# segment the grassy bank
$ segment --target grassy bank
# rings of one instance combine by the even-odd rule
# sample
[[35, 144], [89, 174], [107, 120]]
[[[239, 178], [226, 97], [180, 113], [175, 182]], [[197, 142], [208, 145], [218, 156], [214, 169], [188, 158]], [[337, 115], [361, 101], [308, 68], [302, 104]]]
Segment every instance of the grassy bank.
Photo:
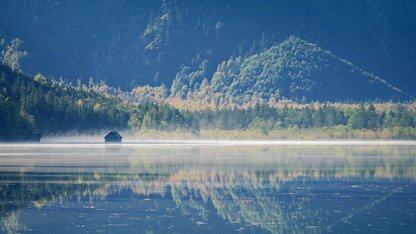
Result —
[[274, 130], [267, 132], [263, 132], [259, 130], [202, 130], [197, 134], [192, 134], [191, 132], [184, 130], [167, 131], [149, 130], [141, 130], [133, 134], [139, 139], [277, 139], [300, 140], [334, 139], [407, 139], [416, 140], [416, 128], [393, 128], [376, 131], [368, 130], [358, 130], [350, 129], [344, 126], [336, 126], [334, 127], [312, 128], [305, 129], [293, 128]]

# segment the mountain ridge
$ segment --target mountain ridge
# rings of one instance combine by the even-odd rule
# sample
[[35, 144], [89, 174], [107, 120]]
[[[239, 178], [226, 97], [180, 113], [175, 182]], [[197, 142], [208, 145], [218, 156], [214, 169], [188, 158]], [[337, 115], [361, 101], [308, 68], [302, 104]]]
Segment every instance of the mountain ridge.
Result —
[[[199, 66], [197, 71], [190, 72], [177, 76], [173, 82], [171, 96], [178, 96], [184, 98], [195, 98], [203, 96], [211, 96], [209, 102], [213, 101], [219, 103], [234, 103], [241, 104], [249, 102], [266, 102], [287, 99], [297, 101], [344, 101], [348, 100], [357, 101], [373, 100], [377, 99], [384, 100], [394, 100], [408, 98], [407, 94], [374, 74], [370, 73], [346, 60], [338, 57], [328, 50], [323, 49], [317, 45], [291, 35], [289, 38], [259, 53], [254, 54], [245, 58], [239, 57], [229, 59], [220, 63], [211, 79], [204, 78], [203, 67]], [[363, 88], [367, 92], [362, 92]]]

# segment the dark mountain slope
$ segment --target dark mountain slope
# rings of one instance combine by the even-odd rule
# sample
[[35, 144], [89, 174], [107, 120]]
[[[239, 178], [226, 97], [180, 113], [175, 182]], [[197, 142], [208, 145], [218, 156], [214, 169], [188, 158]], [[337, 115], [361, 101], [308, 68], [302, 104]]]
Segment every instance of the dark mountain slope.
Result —
[[218, 63], [232, 56], [244, 56], [256, 53], [271, 46], [273, 42], [283, 40], [289, 36], [294, 35], [320, 45], [338, 55], [385, 78], [388, 82], [415, 95], [416, 83], [414, 76], [416, 69], [416, 1], [410, 0], [396, 1], [386, 0], [376, 1], [372, 0], [354, 1], [336, 0], [332, 1], [312, 0], [265, 0], [261, 1], [243, 0], [239, 1], [225, 0], [188, 1], [178, 0], [149, 1], [139, 0], [107, 0], [98, 2], [79, 0], [68, 1], [58, 0], [33, 1], [15, 0], [2, 0], [0, 4], [0, 36], [9, 39], [18, 37], [25, 41], [25, 48], [32, 55], [23, 62], [23, 70], [33, 74], [40, 72], [57, 77], [62, 76], [75, 80], [80, 76], [86, 81], [89, 76], [105, 80], [112, 85], [127, 88], [132, 84], [168, 85], [174, 79], [182, 64], [189, 66], [198, 56], [208, 60], [206, 72], [209, 77], [213, 75]]

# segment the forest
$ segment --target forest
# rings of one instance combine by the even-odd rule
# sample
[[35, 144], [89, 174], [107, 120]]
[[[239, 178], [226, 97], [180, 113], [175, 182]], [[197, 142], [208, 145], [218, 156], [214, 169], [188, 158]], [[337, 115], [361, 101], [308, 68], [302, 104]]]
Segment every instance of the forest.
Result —
[[232, 131], [251, 131], [258, 132], [267, 137], [276, 130], [295, 129], [301, 134], [303, 130], [314, 129], [321, 129], [342, 128], [346, 130], [358, 130], [396, 132], [393, 136], [399, 138], [415, 138], [416, 118], [415, 107], [413, 103], [397, 104], [391, 103], [381, 104], [365, 103], [352, 105], [336, 103], [313, 103], [298, 105], [294, 103], [288, 103], [283, 106], [273, 106], [258, 103], [250, 107], [210, 108], [195, 110], [184, 108], [178, 109], [164, 102], [158, 102], [146, 99], [142, 102], [132, 102], [125, 98], [127, 94], [121, 91], [117, 94], [112, 94], [111, 89], [102, 82], [85, 84], [72, 84], [62, 80], [49, 79], [39, 74], [32, 77], [21, 72], [15, 71], [5, 65], [0, 65], [0, 84], [2, 88], [0, 94], [0, 136], [7, 137], [25, 133], [40, 132], [45, 134], [52, 133], [62, 133], [73, 131], [86, 133], [102, 129], [115, 129], [137, 131], [155, 130], [160, 131], [181, 131], [188, 132], [197, 137], [205, 130]]
[[126, 129], [129, 125], [136, 126], [140, 123], [150, 126], [148, 117], [157, 117], [160, 122], [158, 127], [172, 128], [171, 125], [175, 127], [185, 127], [185, 120], [179, 111], [167, 105], [144, 104], [137, 106], [124, 102], [120, 98], [107, 94], [103, 94], [99, 92], [107, 87], [93, 84], [87, 85], [79, 83], [75, 85], [61, 80], [47, 79], [39, 73], [33, 77], [21, 72], [15, 71], [5, 65], [0, 65], [0, 137], [5, 138], [11, 138], [18, 135], [36, 132], [45, 133], [64, 133], [69, 131], [90, 132], [101, 129]]

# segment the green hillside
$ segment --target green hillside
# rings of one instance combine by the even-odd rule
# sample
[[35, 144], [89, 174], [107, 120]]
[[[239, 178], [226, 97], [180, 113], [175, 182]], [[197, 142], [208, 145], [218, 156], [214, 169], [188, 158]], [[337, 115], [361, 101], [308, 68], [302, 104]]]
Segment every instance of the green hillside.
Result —
[[239, 57], [233, 57], [219, 65], [210, 82], [203, 81], [204, 77], [203, 62], [197, 71], [185, 73], [176, 77], [172, 87], [172, 95], [184, 98], [193, 93], [207, 93], [210, 100], [221, 103], [233, 103], [242, 104], [250, 102], [266, 102], [287, 99], [297, 101], [349, 101], [384, 100], [398, 100], [407, 96], [401, 90], [389, 84], [384, 80], [327, 51], [312, 43], [311, 43], [292, 36], [284, 41], [268, 49], [245, 58]]

